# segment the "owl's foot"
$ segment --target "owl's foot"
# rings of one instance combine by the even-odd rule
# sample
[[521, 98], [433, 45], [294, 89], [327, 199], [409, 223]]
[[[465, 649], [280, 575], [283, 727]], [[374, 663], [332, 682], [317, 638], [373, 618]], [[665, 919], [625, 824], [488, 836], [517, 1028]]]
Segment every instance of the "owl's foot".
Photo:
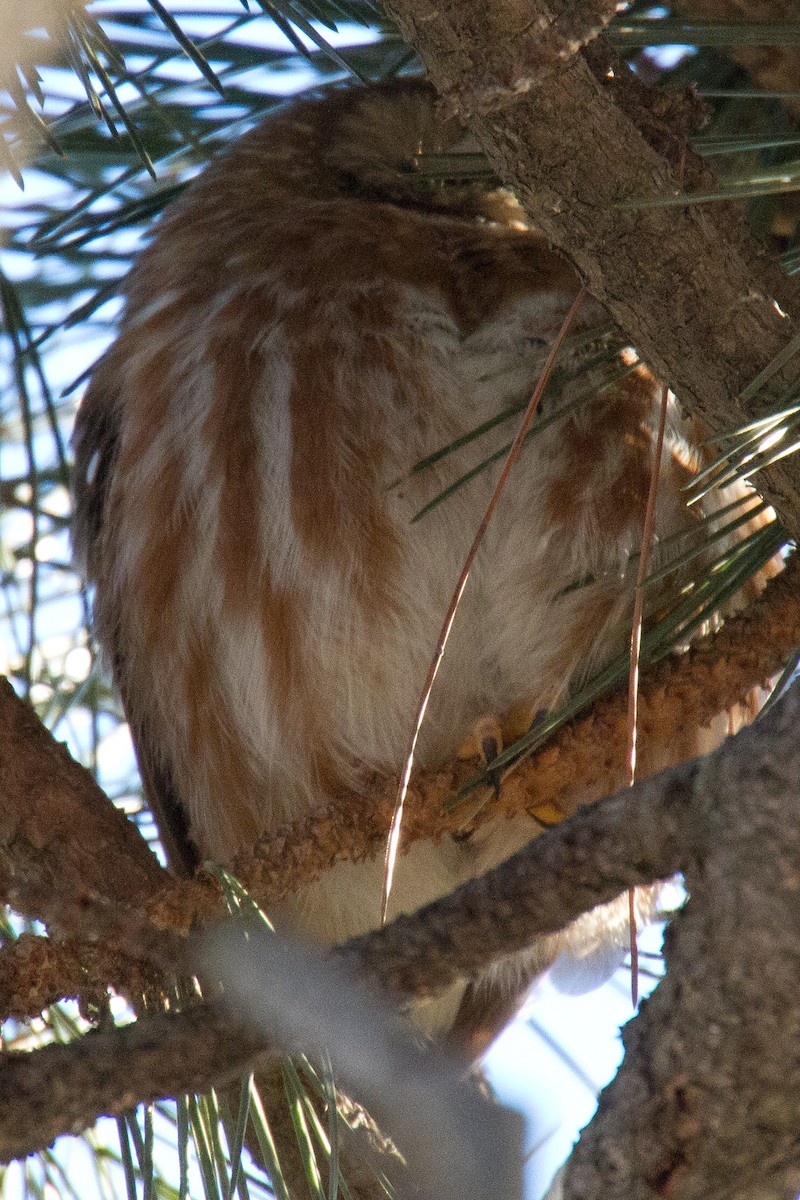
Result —
[[501, 778], [501, 771], [492, 771], [491, 765], [503, 749], [505, 741], [503, 728], [498, 720], [491, 716], [482, 716], [475, 722], [469, 735], [458, 749], [458, 757], [464, 759], [479, 757], [483, 762], [495, 796], [499, 797]]
[[503, 772], [499, 770], [491, 771], [491, 764], [503, 749], [504, 739], [502, 726], [496, 718], [488, 715], [479, 718], [474, 724], [469, 734], [457, 751], [457, 756], [462, 759], [480, 758], [486, 769], [489, 786], [479, 786], [470, 795], [461, 808], [462, 820], [455, 838], [459, 841], [470, 837], [473, 831], [473, 822], [475, 817], [491, 800], [499, 797]]
[[474, 724], [470, 733], [458, 749], [458, 757], [462, 759], [480, 757], [488, 768], [501, 751], [527, 733], [536, 722], [542, 719], [546, 710], [539, 709], [529, 704], [514, 705], [502, 718], [489, 715], [481, 716]]
[[[475, 722], [469, 735], [458, 749], [458, 757], [464, 759], [479, 757], [485, 766], [489, 787], [477, 789], [465, 820], [466, 829], [478, 811], [492, 798], [499, 798], [502, 781], [507, 771], [501, 768], [492, 769], [492, 764], [504, 748], [519, 739], [546, 715], [546, 710], [536, 708], [531, 705], [520, 704], [510, 709], [501, 720], [492, 716], [482, 716]], [[564, 819], [565, 813], [553, 803], [545, 802], [528, 814], [544, 829], [556, 824]]]

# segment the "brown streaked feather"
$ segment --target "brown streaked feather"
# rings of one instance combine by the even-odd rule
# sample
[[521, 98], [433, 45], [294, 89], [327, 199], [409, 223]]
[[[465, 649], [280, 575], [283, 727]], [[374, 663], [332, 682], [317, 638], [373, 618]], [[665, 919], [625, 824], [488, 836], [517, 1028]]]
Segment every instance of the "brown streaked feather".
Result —
[[[142, 782], [144, 797], [155, 821], [161, 843], [170, 869], [183, 878], [191, 878], [202, 862], [197, 847], [192, 837], [187, 814], [174, 787], [169, 768], [153, 756], [150, 748], [158, 742], [148, 734], [146, 721], [138, 720], [133, 706], [125, 702], [123, 686], [121, 687]], [[121, 681], [124, 677], [124, 662], [120, 662], [116, 677]]]
[[[97, 368], [77, 424], [76, 538], [96, 587], [96, 632], [114, 663], [147, 790], [171, 858], [188, 871], [198, 855], [226, 862], [283, 821], [315, 811], [340, 789], [400, 769], [412, 714], [455, 580], [494, 483], [494, 471], [484, 470], [416, 524], [411, 519], [426, 503], [508, 440], [502, 427], [474, 445], [465, 436], [502, 410], [528, 400], [555, 332], [580, 285], [568, 264], [530, 228], [516, 199], [493, 182], [441, 186], [410, 169], [418, 149], [446, 150], [462, 132], [438, 113], [432, 90], [416, 80], [338, 90], [275, 112], [210, 165], [167, 212], [131, 274], [119, 337]], [[478, 716], [552, 707], [627, 642], [633, 583], [627, 560], [639, 547], [660, 387], [643, 366], [612, 387], [597, 391], [525, 448], [471, 573], [419, 742], [418, 763], [432, 766], [454, 753]], [[397, 909], [415, 908], [498, 862], [538, 831], [536, 816], [489, 823], [469, 838], [416, 845], [399, 867]], [[371, 927], [379, 910], [381, 863], [344, 863], [287, 903], [279, 918], [316, 942], [342, 939]], [[658, 537], [693, 526], [680, 488], [696, 466], [694, 441], [671, 403], [657, 517]], [[543, 944], [515, 963], [495, 994], [492, 978], [468, 992], [456, 1028], [473, 1043], [516, 1005], [515, 988], [548, 959]], [[423, 474], [408, 474], [417, 461], [462, 437], [461, 448]], [[597, 305], [584, 307], [583, 329], [605, 318]], [[695, 729], [678, 750], [689, 755]]]
[[457, 1055], [465, 1057], [470, 1062], [475, 1062], [483, 1057], [503, 1030], [517, 1014], [532, 985], [552, 964], [558, 951], [536, 958], [510, 987], [508, 980], [497, 978], [468, 983], [446, 1038], [446, 1043]]
[[[119, 427], [117, 409], [118, 397], [104, 390], [99, 372], [84, 399], [74, 442], [75, 462], [73, 485], [76, 502], [76, 520], [73, 525], [73, 545], [91, 574], [97, 574], [100, 569], [109, 488], [118, 455]], [[168, 767], [154, 759], [149, 750], [154, 740], [148, 736], [146, 718], [138, 716], [135, 706], [126, 695], [126, 669], [125, 654], [119, 632], [107, 628], [104, 638], [114, 677], [121, 691], [141, 775], [146, 802], [153, 814], [170, 867], [179, 874], [191, 876], [198, 865], [197, 851], [191, 839], [186, 814], [173, 788]]]

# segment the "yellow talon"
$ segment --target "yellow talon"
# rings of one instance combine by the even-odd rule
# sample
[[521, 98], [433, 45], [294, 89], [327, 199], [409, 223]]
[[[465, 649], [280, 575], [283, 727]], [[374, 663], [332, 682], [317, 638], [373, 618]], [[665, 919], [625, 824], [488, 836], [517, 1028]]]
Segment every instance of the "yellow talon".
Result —
[[535, 820], [546, 827], [554, 826], [565, 819], [565, 815], [556, 805], [551, 802], [545, 802], [530, 811]]
[[458, 749], [457, 756], [462, 759], [469, 759], [475, 757], [480, 757], [488, 767], [504, 747], [504, 739], [502, 726], [496, 718], [489, 716], [483, 716], [476, 721], [467, 737]]

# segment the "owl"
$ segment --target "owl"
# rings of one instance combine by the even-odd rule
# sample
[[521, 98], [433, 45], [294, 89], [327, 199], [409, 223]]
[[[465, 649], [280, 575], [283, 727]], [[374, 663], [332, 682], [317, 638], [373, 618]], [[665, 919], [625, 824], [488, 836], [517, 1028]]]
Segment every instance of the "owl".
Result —
[[[536, 232], [513, 194], [490, 178], [475, 178], [469, 135], [441, 114], [428, 84], [411, 79], [323, 91], [274, 112], [218, 157], [168, 209], [128, 278], [119, 336], [96, 367], [76, 422], [75, 546], [95, 589], [95, 627], [122, 694], [147, 791], [172, 867], [188, 872], [202, 857], [225, 863], [278, 825], [319, 810], [344, 789], [363, 789], [371, 776], [398, 773], [444, 612], [499, 470], [487, 467], [417, 521], [429, 502], [510, 439], [504, 423], [419, 472], [414, 465], [529, 397], [579, 284], [574, 271]], [[577, 400], [568, 381], [540, 412], [541, 430], [525, 448], [475, 561], [423, 725], [416, 762], [431, 767], [451, 757], [481, 717], [554, 708], [580, 679], [625, 647], [635, 578], [628, 561], [639, 550], [662, 390], [643, 366]], [[488, 822], [470, 836], [416, 844], [398, 863], [392, 911], [411, 911], [501, 861], [539, 831], [532, 817]], [[322, 944], [343, 940], [379, 923], [383, 857], [372, 863], [343, 863], [280, 907], [278, 922]], [[697, 468], [697, 454], [674, 402], [670, 402], [656, 516], [658, 538], [691, 526], [682, 489]], [[458, 991], [440, 1004], [429, 1023], [441, 1031], [471, 1008]], [[554, 957], [550, 946], [532, 949], [506, 996]], [[579, 340], [607, 319], [595, 301], [584, 303], [573, 329]], [[419, 167], [439, 154], [458, 165], [446, 183]]]

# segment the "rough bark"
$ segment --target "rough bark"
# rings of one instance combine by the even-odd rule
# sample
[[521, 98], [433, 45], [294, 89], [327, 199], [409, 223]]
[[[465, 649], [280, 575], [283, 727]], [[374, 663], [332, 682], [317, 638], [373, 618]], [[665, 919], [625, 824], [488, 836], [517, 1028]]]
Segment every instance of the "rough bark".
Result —
[[667, 977], [643, 1008], [642, 1016], [625, 1029], [626, 1058], [619, 1074], [603, 1094], [598, 1115], [583, 1134], [566, 1175], [565, 1200], [592, 1200], [604, 1196], [624, 1196], [628, 1200], [652, 1200], [656, 1196], [687, 1200], [711, 1196], [795, 1197], [800, 1181], [800, 1009], [796, 1000], [800, 963], [800, 688], [796, 685], [779, 707], [697, 768], [693, 789], [693, 852], [683, 869], [691, 900], [666, 937]]
[[5, 1052], [0, 1058], [0, 1161], [5, 1162], [43, 1148], [63, 1133], [78, 1133], [89, 1127], [101, 1115], [118, 1115], [138, 1103], [207, 1088], [210, 1083], [221, 1084], [248, 1070], [264, 1043], [234, 1027], [229, 1016], [207, 1007], [176, 1014], [153, 1016], [111, 1031], [95, 1031], [67, 1045], [52, 1044], [34, 1052]]
[[[690, 851], [692, 824], [686, 806], [696, 766], [689, 763], [608, 800], [548, 832], [501, 867], [415, 914], [332, 952], [335, 960], [377, 992], [390, 994], [395, 1001], [432, 994], [499, 957], [524, 947], [538, 934], [562, 928], [572, 917], [636, 884], [650, 882], [673, 872]], [[135, 1101], [213, 1085], [230, 1077], [225, 1053], [231, 1053], [240, 1071], [265, 1044], [246, 1039], [246, 1054], [237, 1048], [236, 1037], [209, 1005], [169, 1017], [142, 1017], [133, 1028], [91, 1034], [66, 1047], [48, 1047], [33, 1054], [0, 1054], [0, 1159], [46, 1145], [56, 1133], [86, 1127], [103, 1112], [118, 1112]], [[172, 955], [184, 971], [202, 966], [191, 945], [184, 956]], [[48, 1087], [56, 1074], [61, 1084], [48, 1102]], [[196, 1067], [192, 1046], [204, 1046]], [[162, 946], [156, 942], [153, 953], [162, 961]], [[98, 1081], [89, 1084], [95, 1069]]]
[[[343, 948], [335, 957], [370, 983], [397, 996], [429, 992], [474, 969], [482, 943], [499, 955], [518, 949], [535, 935], [561, 926], [579, 911], [629, 886], [682, 868], [693, 897], [668, 936], [668, 977], [627, 1032], [629, 1054], [617, 1078], [604, 1095], [599, 1115], [584, 1135], [566, 1181], [568, 1200], [619, 1196], [644, 1198], [769, 1194], [789, 1197], [791, 1183], [779, 1183], [773, 1192], [757, 1193], [755, 1183], [797, 1164], [800, 1114], [800, 1015], [795, 1000], [800, 965], [800, 925], [797, 899], [800, 876], [800, 738], [800, 685], [796, 685], [768, 717], [729, 741], [712, 756], [659, 775], [556, 826], [500, 868], [419, 913]], [[4, 1131], [3, 1153], [32, 1149], [60, 1130], [88, 1123], [101, 1111], [118, 1111], [137, 1096], [156, 1096], [225, 1079], [230, 1058], [241, 1068], [263, 1045], [232, 1043], [230, 1027], [218, 1027], [214, 1010], [202, 1009], [169, 1019], [143, 1019], [137, 1029], [90, 1036], [68, 1048], [0, 1059], [0, 1130]], [[48, 1085], [55, 1070], [61, 1091], [58, 1121], [47, 1106]], [[83, 1100], [71, 1100], [83, 1079], [96, 1079]], [[193, 1038], [203, 1049], [196, 1066]]]
[[[62, 936], [108, 946], [105, 958], [97, 947], [84, 953], [80, 974], [88, 987], [111, 981], [114, 955], [122, 972], [126, 953], [134, 978], [124, 994], [136, 993], [140, 955], [154, 957], [146, 943], [154, 928], [186, 930], [220, 912], [218, 886], [208, 877], [192, 882], [175, 880], [158, 864], [130, 821], [115, 811], [91, 777], [43, 727], [6, 681], [0, 681], [0, 782], [4, 800], [0, 816], [0, 896]], [[770, 582], [762, 598], [681, 656], [667, 660], [643, 676], [640, 697], [642, 739], [656, 749], [674, 747], [689, 726], [694, 729], [742, 702], [777, 671], [800, 640], [800, 601], [795, 584], [800, 566], [792, 562], [783, 574]], [[326, 810], [275, 831], [237, 863], [237, 874], [266, 908], [278, 902], [294, 889], [317, 878], [337, 861], [379, 853], [391, 819], [397, 781], [376, 778], [366, 795], [342, 795]], [[577, 793], [584, 801], [610, 792], [618, 778], [626, 740], [626, 699], [621, 691], [602, 700], [563, 727], [546, 745], [505, 779], [499, 801], [493, 799], [475, 819], [476, 824], [501, 812], [509, 816], [551, 805], [569, 816]], [[456, 761], [414, 776], [407, 802], [402, 846], [461, 828], [464, 818], [461, 810], [445, 811], [445, 804], [475, 772], [477, 761]], [[65, 951], [38, 949], [0, 952], [5, 961], [1, 1011], [32, 1014], [58, 995], [58, 968]], [[31, 953], [29, 990], [22, 965], [10, 960]], [[64, 981], [73, 986], [79, 977], [73, 970]]]
[[[685, 655], [670, 658], [642, 676], [639, 703], [640, 742], [654, 758], [664, 751], [663, 761], [675, 761], [677, 747], [699, 728], [747, 701], [748, 695], [776, 673], [800, 641], [800, 595], [796, 594], [800, 564], [793, 561], [782, 575], [770, 583], [761, 599], [727, 622], [717, 634], [696, 641]], [[610, 793], [618, 784], [627, 743], [627, 694], [621, 688], [563, 726], [540, 750], [505, 778], [499, 800], [491, 799], [475, 820], [475, 825], [501, 812], [510, 817], [523, 812], [536, 814], [546, 806], [567, 816], [575, 810], [577, 796], [582, 803]], [[364, 795], [344, 795], [323, 812], [275, 831], [237, 861], [237, 873], [268, 908], [298, 886], [312, 881], [341, 858], [359, 859], [377, 852], [389, 826], [396, 794], [396, 780], [376, 780]], [[415, 840], [458, 831], [464, 823], [463, 809], [446, 810], [447, 801], [474, 775], [477, 763], [454, 761], [433, 772], [422, 772], [412, 778], [404, 813], [402, 844], [407, 849]]]
[[163, 881], [165, 874], [132, 823], [110, 803], [89, 773], [73, 761], [64, 746], [56, 742], [38, 720], [32, 709], [17, 697], [7, 680], [0, 680], [0, 790], [4, 799], [0, 811], [0, 898], [7, 899], [23, 912], [38, 917], [58, 929], [65, 896], [75, 903], [82, 897], [100, 896], [124, 906], [139, 906]]

